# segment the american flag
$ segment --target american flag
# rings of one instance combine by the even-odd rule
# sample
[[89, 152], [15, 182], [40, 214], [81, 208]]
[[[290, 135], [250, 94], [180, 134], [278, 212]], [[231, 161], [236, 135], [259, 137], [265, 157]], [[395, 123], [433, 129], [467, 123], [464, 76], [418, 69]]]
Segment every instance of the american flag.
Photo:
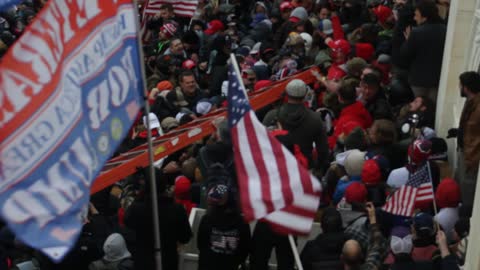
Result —
[[[287, 234], [309, 234], [319, 203], [321, 187], [319, 181], [309, 173], [307, 169], [300, 165], [295, 158], [273, 135], [269, 134], [267, 130], [256, 117], [245, 94], [245, 88], [233, 64], [229, 64], [228, 118], [233, 142], [234, 156], [238, 179], [242, 209], [246, 222], [261, 219], [268, 221], [277, 231]], [[233, 56], [231, 62], [235, 63]]]
[[198, 5], [198, 0], [185, 0], [181, 1], [169, 0], [147, 0], [143, 8], [140, 33], [141, 31], [142, 40], [148, 40], [148, 35], [146, 27], [147, 23], [159, 12], [160, 8], [163, 4], [172, 4], [174, 11], [177, 16], [184, 17], [193, 17]]
[[432, 182], [430, 178], [429, 167], [428, 161], [426, 164], [418, 168], [414, 173], [410, 175], [407, 183], [395, 192], [386, 203], [383, 208], [383, 210], [391, 214], [410, 217], [413, 216], [414, 210], [417, 203], [433, 201], [434, 196]]

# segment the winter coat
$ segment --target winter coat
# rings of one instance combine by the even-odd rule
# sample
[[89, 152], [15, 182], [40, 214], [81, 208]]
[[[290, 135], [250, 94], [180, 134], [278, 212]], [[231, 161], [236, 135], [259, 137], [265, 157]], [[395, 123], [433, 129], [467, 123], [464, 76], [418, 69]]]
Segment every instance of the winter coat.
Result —
[[244, 222], [242, 217], [237, 213], [225, 213], [221, 210], [216, 209], [206, 214], [202, 219], [199, 226], [197, 240], [197, 244], [199, 252], [198, 270], [236, 270], [245, 260], [248, 254], [250, 242], [250, 228], [248, 224]]
[[458, 142], [459, 147], [463, 150], [464, 154], [465, 163], [467, 171], [473, 172], [477, 171], [480, 158], [480, 94], [478, 94], [472, 99], [465, 102], [464, 108], [461, 115]]
[[[314, 112], [305, 107], [303, 104], [296, 104], [286, 103], [281, 106], [278, 117], [283, 128], [288, 131], [293, 144], [297, 144], [303, 154], [309, 161], [309, 167], [320, 169], [328, 165], [329, 155], [326, 132], [325, 131], [321, 113]], [[313, 143], [315, 143], [318, 161], [313, 160], [312, 152], [313, 150]]]
[[337, 121], [334, 125], [334, 131], [333, 135], [329, 137], [329, 145], [332, 150], [336, 144], [338, 138], [343, 134], [347, 134], [355, 127], [360, 127], [364, 129], [368, 128], [372, 125], [373, 121], [371, 116], [362, 103], [356, 102], [352, 104], [345, 107], [341, 110], [340, 115]]
[[324, 270], [343, 269], [341, 264], [340, 257], [345, 240], [346, 242], [346, 237], [343, 232], [333, 232], [331, 233], [323, 233], [317, 236], [314, 240], [308, 241], [303, 250], [300, 257], [305, 270], [326, 269]]
[[388, 102], [384, 92], [383, 89], [380, 89], [376, 96], [370, 101], [368, 101], [365, 105], [366, 108], [372, 117], [376, 120], [381, 119], [385, 119], [392, 120], [393, 116], [391, 105]]
[[427, 22], [417, 27], [413, 28], [407, 41], [404, 42], [401, 48], [401, 54], [403, 58], [405, 58], [408, 70], [409, 70], [409, 83], [413, 86], [431, 88], [438, 87], [440, 78], [446, 34], [446, 26], [442, 23], [431, 23]]
[[[158, 205], [159, 211], [160, 230], [162, 265], [162, 269], [170, 269], [175, 270], [178, 266], [178, 258], [177, 243], [186, 244], [191, 239], [192, 233], [186, 212], [183, 206], [178, 204], [174, 203], [172, 199], [160, 196]], [[136, 232], [136, 252], [133, 256], [136, 269], [154, 269], [154, 244], [153, 223], [150, 202], [147, 200], [136, 200], [127, 210], [125, 216], [125, 225]]]

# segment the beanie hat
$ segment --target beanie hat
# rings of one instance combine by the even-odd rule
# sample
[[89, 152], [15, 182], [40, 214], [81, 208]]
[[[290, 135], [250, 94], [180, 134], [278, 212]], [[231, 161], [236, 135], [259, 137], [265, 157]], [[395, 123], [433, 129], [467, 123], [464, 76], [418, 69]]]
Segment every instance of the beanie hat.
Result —
[[191, 186], [191, 182], [187, 177], [183, 176], [178, 176], [175, 180], [175, 187], [174, 191], [175, 197], [184, 197], [184, 196], [189, 194]]
[[297, 7], [291, 12], [289, 20], [290, 21], [294, 23], [296, 23], [300, 21], [304, 21], [308, 19], [308, 13], [304, 7]]
[[364, 68], [367, 67], [368, 64], [367, 63], [363, 58], [359, 57], [354, 57], [356, 58], [353, 58], [346, 63], [347, 74], [353, 77], [360, 77], [361, 74]]
[[227, 203], [229, 190], [227, 186], [223, 184], [217, 184], [210, 189], [207, 194], [207, 201], [209, 205], [218, 206], [223, 206]]
[[365, 161], [365, 152], [362, 152], [358, 150], [352, 150], [346, 157], [344, 165], [346, 173], [351, 177], [354, 176], [360, 176], [362, 171], [363, 166]]
[[399, 254], [403, 253], [410, 254], [413, 248], [413, 245], [412, 236], [408, 227], [402, 226], [397, 226], [392, 229], [391, 233], [392, 237], [391, 235], [390, 247], [393, 254]]
[[288, 96], [295, 98], [303, 98], [306, 96], [307, 92], [307, 86], [303, 81], [298, 79], [294, 79], [287, 84], [286, 88], [286, 92]]
[[460, 188], [458, 184], [454, 179], [446, 178], [441, 181], [437, 188], [435, 196], [437, 204], [441, 208], [453, 207], [457, 207], [461, 200]]
[[414, 143], [409, 146], [408, 151], [408, 158], [409, 156], [411, 162], [414, 164], [418, 165], [427, 160], [430, 155], [431, 151], [432, 144], [430, 141], [426, 140], [415, 140]]
[[177, 30], [177, 28], [174, 24], [170, 23], [165, 23], [160, 29], [161, 32], [165, 34], [168, 38], [170, 38], [174, 36]]
[[160, 82], [159, 82], [156, 87], [161, 93], [161, 91], [172, 90], [174, 88], [171, 82], [167, 80], [165, 80]]
[[372, 44], [368, 43], [359, 43], [355, 44], [355, 52], [356, 56], [361, 58], [367, 61], [370, 61], [373, 57], [375, 53], [375, 49]]
[[428, 159], [435, 160], [443, 160], [447, 161], [448, 157], [447, 155], [448, 147], [447, 143], [446, 143], [445, 139], [441, 138], [432, 138], [430, 140], [432, 144], [431, 155]]
[[373, 9], [373, 11], [374, 13], [377, 18], [378, 22], [383, 23], [385, 23], [389, 17], [391, 17], [393, 14], [392, 10], [388, 7], [383, 5], [380, 5]]
[[412, 220], [413, 226], [417, 235], [421, 237], [428, 237], [432, 236], [435, 232], [434, 224], [434, 220], [432, 216], [429, 214], [424, 212], [420, 212], [416, 214], [415, 214]]
[[381, 155], [376, 155], [371, 158], [371, 159], [376, 161], [378, 165], [379, 165], [383, 180], [386, 180], [388, 177], [390, 173], [390, 163], [388, 159], [385, 156]]
[[362, 203], [366, 202], [368, 193], [366, 187], [362, 183], [358, 182], [353, 182], [346, 188], [344, 196], [347, 203]]
[[378, 164], [375, 160], [370, 159], [370, 160], [365, 161], [361, 174], [361, 178], [363, 183], [368, 186], [369, 185], [375, 185], [381, 182], [382, 178], [381, 170]]

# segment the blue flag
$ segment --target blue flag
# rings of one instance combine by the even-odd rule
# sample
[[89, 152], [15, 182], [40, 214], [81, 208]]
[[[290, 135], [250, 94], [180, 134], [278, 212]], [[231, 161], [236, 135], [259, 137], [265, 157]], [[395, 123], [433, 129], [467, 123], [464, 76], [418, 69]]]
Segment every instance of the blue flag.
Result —
[[31, 246], [42, 251], [55, 261], [60, 261], [75, 243], [85, 221], [91, 185], [105, 163], [122, 141], [136, 117], [141, 105], [141, 94], [144, 88], [137, 34], [135, 7], [131, 0], [72, 0], [50, 0], [44, 9], [3, 58], [0, 67], [0, 142], [1, 146], [0, 173], [0, 215], [19, 239]]
[[0, 0], [0, 11], [2, 11], [6, 10], [11, 7], [15, 5], [20, 3], [22, 1], [20, 0]]

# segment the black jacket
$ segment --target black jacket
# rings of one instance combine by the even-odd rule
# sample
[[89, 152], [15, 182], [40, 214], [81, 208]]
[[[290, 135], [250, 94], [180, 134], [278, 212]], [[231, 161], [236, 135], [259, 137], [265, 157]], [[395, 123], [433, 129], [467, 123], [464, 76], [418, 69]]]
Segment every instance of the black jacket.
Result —
[[383, 89], [380, 89], [379, 91], [372, 101], [368, 102], [365, 106], [365, 107], [373, 118], [374, 120], [383, 119], [393, 120], [393, 115], [391, 106], [387, 100], [386, 96]]
[[199, 270], [236, 270], [240, 264], [244, 262], [248, 254], [250, 242], [250, 229], [248, 224], [244, 222], [241, 216], [237, 213], [231, 213], [227, 214], [222, 211], [216, 212], [209, 212], [201, 220], [198, 231], [197, 244], [199, 251]]
[[401, 54], [407, 62], [409, 73], [409, 82], [412, 86], [425, 87], [437, 87], [439, 83], [442, 64], [443, 54], [446, 35], [446, 26], [442, 23], [431, 23], [427, 22], [411, 30], [410, 36], [406, 42], [404, 42], [401, 48]]
[[343, 269], [343, 266], [340, 260], [340, 256], [342, 252], [343, 245], [347, 238], [343, 232], [336, 232], [334, 233], [324, 233], [317, 236], [314, 240], [308, 241], [306, 245], [301, 254], [301, 259], [304, 269], [307, 270], [323, 269], [327, 270], [338, 269]]
[[[329, 153], [326, 133], [322, 118], [321, 113], [314, 112], [308, 109], [302, 104], [292, 104], [288, 103], [283, 105], [279, 110], [278, 118], [284, 129], [288, 131], [293, 143], [299, 145], [302, 152], [309, 161], [310, 167], [318, 168], [322, 168], [328, 164], [329, 157]], [[313, 143], [315, 143], [318, 156], [318, 162], [314, 162], [312, 157]]]
[[[192, 236], [192, 233], [185, 208], [181, 205], [174, 203], [172, 199], [160, 196], [158, 205], [159, 209], [160, 232], [161, 242], [162, 269], [170, 269], [175, 270], [178, 266], [178, 262], [177, 243], [187, 244]], [[125, 214], [125, 225], [136, 232], [136, 251], [133, 255], [136, 269], [143, 269], [147, 270], [154, 269], [154, 243], [153, 224], [151, 208], [147, 200], [140, 200], [134, 202], [128, 209]]]

